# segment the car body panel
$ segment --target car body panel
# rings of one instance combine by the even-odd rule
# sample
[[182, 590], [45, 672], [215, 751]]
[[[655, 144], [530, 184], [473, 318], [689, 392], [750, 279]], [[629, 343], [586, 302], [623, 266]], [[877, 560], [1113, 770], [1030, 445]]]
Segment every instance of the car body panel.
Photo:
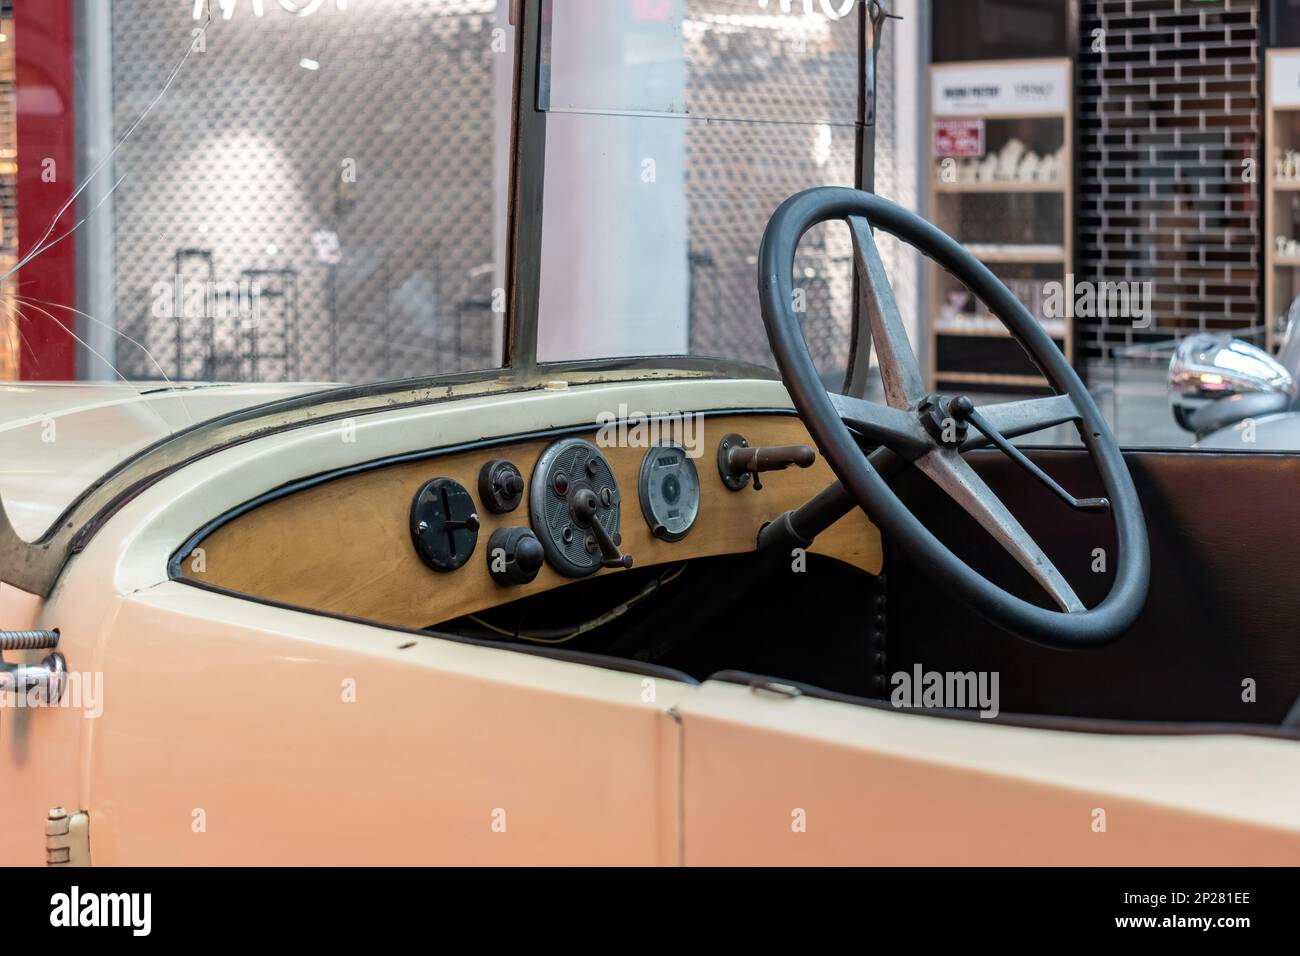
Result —
[[171, 386], [163, 383], [6, 383], [0, 384], [0, 456], [6, 463], [0, 479], [0, 495], [15, 530], [29, 541], [38, 538], [87, 487], [130, 456], [188, 426], [257, 405], [330, 387], [324, 384], [253, 384]]
[[1294, 864], [1300, 857], [1300, 806], [1293, 797], [1300, 777], [1300, 751], [1292, 741], [1230, 736], [1126, 736], [1025, 728], [890, 712], [808, 697], [789, 699], [744, 686], [710, 681], [693, 690], [678, 708], [684, 731], [683, 835], [686, 865], [788, 864], [793, 865], [1091, 865]]
[[260, 605], [169, 583], [123, 600], [103, 668], [106, 687], [130, 687], [94, 725], [88, 791], [93, 857], [97, 864], [557, 864], [658, 864], [675, 862], [677, 842], [672, 776], [681, 735], [666, 711], [687, 688], [672, 681], [369, 627]]
[[1228, 451], [1300, 451], [1300, 412], [1283, 412], [1275, 414], [1243, 419], [1202, 437], [1195, 445], [1197, 449]]

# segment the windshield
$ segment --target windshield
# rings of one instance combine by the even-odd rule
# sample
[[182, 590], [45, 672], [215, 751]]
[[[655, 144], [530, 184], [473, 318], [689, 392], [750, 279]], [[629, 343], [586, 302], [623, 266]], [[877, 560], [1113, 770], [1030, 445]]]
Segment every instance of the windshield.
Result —
[[[772, 367], [753, 288], [757, 246], [768, 217], [783, 198], [807, 186], [859, 183], [863, 7], [851, 0], [543, 0], [536, 55], [545, 76], [526, 104], [516, 85], [516, 4], [494, 0], [119, 0], [115, 2], [0, 0], [4, 155], [12, 159], [1, 256], [0, 379], [169, 384], [284, 384], [298, 391], [492, 369], [518, 360], [506, 342], [516, 303], [527, 300], [538, 341], [527, 362], [653, 355], [702, 355]], [[851, 243], [843, 225], [810, 233], [801, 250], [801, 308], [813, 353], [830, 381], [844, 373], [853, 319]], [[544, 176], [544, 202], [520, 210], [543, 224], [539, 247], [512, 247], [511, 216], [518, 180], [535, 174]], [[511, 160], [516, 107], [546, 114], [545, 151]], [[229, 396], [221, 402], [181, 402], [181, 417], [150, 413], [154, 440], [242, 400]], [[515, 270], [511, 256], [540, 259], [540, 268]]]
[[[603, 0], [554, 2], [543, 57], [548, 70], [538, 97], [548, 111], [538, 352], [543, 362], [631, 354], [691, 354], [773, 364], [758, 309], [755, 283], [758, 242], [772, 213], [785, 198], [807, 187], [856, 184], [861, 78], [859, 44], [861, 4], [805, 5], [728, 0], [619, 4]], [[818, 227], [803, 240], [798, 265], [805, 336], [827, 379], [843, 378], [851, 337], [853, 259], [846, 225]]]

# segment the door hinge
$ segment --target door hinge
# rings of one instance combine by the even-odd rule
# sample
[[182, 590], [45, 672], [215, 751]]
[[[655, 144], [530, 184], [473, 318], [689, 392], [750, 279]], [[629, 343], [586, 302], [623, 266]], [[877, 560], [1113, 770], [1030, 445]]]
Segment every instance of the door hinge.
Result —
[[88, 815], [84, 810], [70, 813], [61, 807], [54, 807], [49, 811], [45, 825], [47, 866], [90, 866], [89, 820]]

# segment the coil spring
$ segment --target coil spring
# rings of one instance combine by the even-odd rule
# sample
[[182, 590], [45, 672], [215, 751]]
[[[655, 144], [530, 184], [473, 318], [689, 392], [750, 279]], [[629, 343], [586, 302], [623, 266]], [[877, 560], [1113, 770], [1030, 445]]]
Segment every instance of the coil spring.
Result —
[[0, 631], [0, 652], [52, 648], [56, 646], [59, 640], [59, 632], [55, 630], [28, 630], [24, 631]]

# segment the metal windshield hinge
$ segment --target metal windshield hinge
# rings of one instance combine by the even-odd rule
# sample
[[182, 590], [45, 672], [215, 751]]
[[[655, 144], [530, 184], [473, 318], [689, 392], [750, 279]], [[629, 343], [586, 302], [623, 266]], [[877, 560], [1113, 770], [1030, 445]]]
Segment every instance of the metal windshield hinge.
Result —
[[867, 4], [867, 21], [870, 32], [864, 52], [864, 68], [865, 100], [863, 107], [863, 121], [866, 126], [874, 126], [876, 117], [877, 79], [877, 67], [884, 24], [889, 19], [903, 20], [903, 18], [890, 12], [880, 0], [870, 0]]
[[50, 808], [45, 824], [46, 842], [46, 866], [90, 866], [89, 818], [85, 811], [69, 813], [62, 807]]

